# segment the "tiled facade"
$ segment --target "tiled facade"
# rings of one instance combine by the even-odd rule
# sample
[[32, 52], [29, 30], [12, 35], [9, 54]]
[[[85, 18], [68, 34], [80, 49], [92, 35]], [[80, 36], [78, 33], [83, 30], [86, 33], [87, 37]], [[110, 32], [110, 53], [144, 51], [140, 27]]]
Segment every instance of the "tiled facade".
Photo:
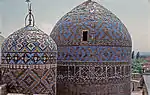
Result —
[[131, 50], [132, 45], [131, 38], [126, 28], [122, 22], [112, 13], [108, 10], [96, 2], [88, 0], [73, 9], [61, 18], [57, 23], [52, 31], [50, 36], [54, 39], [58, 47], [58, 54], [57, 63], [58, 61], [57, 70], [57, 95], [131, 95], [130, 81], [131, 75], [130, 77], [131, 69], [130, 71], [131, 65]]
[[34, 19], [30, 9], [27, 16], [29, 19], [29, 24], [10, 35], [4, 42], [2, 46], [2, 58], [1, 71], [3, 71], [2, 79], [3, 83], [6, 83], [8, 92], [14, 93], [33, 94], [63, 95], [131, 95], [131, 89], [130, 85], [131, 81], [131, 57], [132, 43], [130, 35], [125, 26], [113, 13], [96, 2], [88, 0], [73, 9], [60, 19], [56, 24], [50, 35], [50, 37], [42, 31], [33, 25], [31, 25], [31, 19]]

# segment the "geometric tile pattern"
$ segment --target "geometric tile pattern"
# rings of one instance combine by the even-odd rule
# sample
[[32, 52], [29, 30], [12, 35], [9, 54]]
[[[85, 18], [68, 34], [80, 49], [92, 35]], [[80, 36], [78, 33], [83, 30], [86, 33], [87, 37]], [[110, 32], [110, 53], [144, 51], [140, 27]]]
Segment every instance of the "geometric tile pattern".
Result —
[[[57, 94], [60, 95], [130, 95], [130, 73], [131, 57], [132, 43], [130, 35], [127, 29], [123, 23], [111, 12], [96, 2], [88, 0], [73, 9], [61, 18], [57, 23], [53, 29], [50, 35], [56, 43], [58, 47], [57, 81]], [[87, 31], [87, 41], [83, 41], [83, 31]]]
[[6, 69], [5, 67], [5, 73], [3, 77], [2, 76], [2, 81], [6, 83], [7, 83], [9, 92], [13, 93], [17, 93], [34, 94], [42, 94], [55, 95], [56, 85], [56, 67], [52, 67], [54, 68], [46, 69]]
[[83, 62], [104, 62], [108, 61], [117, 62], [128, 62], [130, 60], [130, 56], [131, 48], [129, 47], [116, 47], [100, 46], [67, 46], [65, 47], [58, 47], [60, 51], [58, 53], [58, 61], [62, 61], [67, 62], [67, 61], [74, 62], [78, 61]]
[[1, 67], [4, 72], [3, 73], [2, 78], [2, 82], [7, 84], [8, 88], [9, 93], [14, 93], [33, 94], [41, 94], [56, 95], [56, 88], [57, 60], [57, 46], [53, 39], [49, 37], [49, 36], [39, 29], [34, 26], [32, 26], [28, 25], [15, 32], [12, 34], [3, 42], [2, 47], [2, 62]]
[[130, 46], [132, 45], [131, 38], [124, 24], [111, 12], [99, 4], [93, 1], [92, 2], [88, 1], [87, 1], [76, 7], [61, 18], [57, 23], [51, 33], [51, 36], [59, 46], [81, 45], [82, 39], [82, 32], [83, 30], [87, 30], [88, 32], [88, 39], [86, 45], [95, 45], [114, 46]]
[[4, 42], [2, 46], [2, 64], [45, 64], [49, 63], [51, 59], [56, 59], [56, 53], [57, 47], [54, 41], [49, 36], [39, 29], [35, 27], [31, 26], [27, 26], [15, 32], [8, 37]]
[[[59, 20], [52, 31], [50, 35], [54, 40], [58, 46], [58, 61], [85, 61], [93, 61], [97, 62], [108, 61], [119, 61], [121, 62], [128, 61], [131, 50], [132, 43], [131, 38], [124, 24], [111, 12], [99, 4], [93, 1], [86, 1], [69, 12]], [[82, 41], [83, 35], [82, 31], [87, 29], [88, 33], [87, 41]]]
[[34, 64], [38, 64], [36, 65], [41, 64], [54, 64], [56, 63], [56, 59], [57, 53], [55, 52], [26, 52], [22, 53], [14, 52], [5, 52], [3, 53], [2, 54], [2, 64], [23, 64], [21, 65], [26, 64], [30, 65]]

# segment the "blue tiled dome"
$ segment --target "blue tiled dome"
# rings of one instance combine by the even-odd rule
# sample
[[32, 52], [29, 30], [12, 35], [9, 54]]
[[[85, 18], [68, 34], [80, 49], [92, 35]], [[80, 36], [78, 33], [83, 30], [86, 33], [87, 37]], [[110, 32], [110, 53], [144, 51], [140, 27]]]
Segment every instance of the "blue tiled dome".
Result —
[[[28, 0], [28, 6], [29, 12], [26, 17], [25, 20], [25, 27], [22, 28], [13, 33], [6, 38], [2, 45], [2, 64], [0, 64], [0, 68], [1, 68], [0, 72], [3, 71], [2, 78], [2, 83], [7, 84], [7, 89], [9, 93], [21, 93], [29, 95], [37, 94], [56, 95], [56, 84], [57, 64], [57, 46], [53, 39], [51, 38], [45, 33], [39, 29], [35, 26], [35, 21], [33, 13], [32, 15], [31, 2]], [[27, 21], [29, 21], [28, 23], [27, 25]]]
[[59, 20], [52, 31], [50, 36], [52, 37], [58, 46], [58, 61], [82, 61], [87, 62], [91, 61], [98, 62], [106, 62], [110, 61], [115, 62], [128, 62], [131, 51], [131, 49], [132, 43], [131, 38], [124, 24], [111, 12], [96, 2], [92, 1], [86, 1], [69, 12]]
[[49, 61], [53, 58], [51, 57], [56, 57], [57, 54], [55, 53], [49, 53], [51, 52], [55, 52], [57, 51], [57, 47], [55, 43], [52, 38], [49, 37], [49, 36], [39, 29], [33, 26], [27, 26], [25, 27], [20, 29], [12, 34], [3, 42], [2, 47], [2, 64], [46, 64], [51, 62]]

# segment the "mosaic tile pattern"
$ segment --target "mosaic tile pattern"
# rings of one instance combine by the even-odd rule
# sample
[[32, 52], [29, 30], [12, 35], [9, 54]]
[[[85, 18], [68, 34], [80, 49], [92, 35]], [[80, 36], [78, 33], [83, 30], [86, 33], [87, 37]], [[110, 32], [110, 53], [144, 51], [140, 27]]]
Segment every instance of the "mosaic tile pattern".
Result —
[[[125, 26], [114, 14], [96, 2], [89, 0], [76, 7], [61, 18], [57, 23], [52, 31], [50, 35], [56, 43], [58, 47], [57, 82], [57, 94], [60, 95], [130, 95], [130, 70], [132, 43], [130, 35]], [[87, 31], [87, 41], [83, 41], [83, 31]]]
[[2, 82], [7, 84], [9, 93], [14, 93], [33, 94], [41, 94], [56, 95], [56, 84], [57, 64], [57, 46], [53, 39], [51, 38], [41, 30], [34, 26], [27, 26], [25, 27], [20, 29], [12, 34], [6, 39], [2, 45], [2, 64], [0, 64], [1, 68], [3, 72], [2, 77]]
[[[108, 61], [106, 60], [113, 61], [124, 61], [124, 59], [120, 60], [119, 57], [122, 56], [126, 58], [130, 55], [132, 43], [131, 38], [126, 28], [122, 22], [113, 14], [108, 10], [102, 6], [97, 3], [93, 1], [92, 2], [86, 1], [69, 12], [59, 20], [51, 33], [51, 37], [54, 39], [58, 46], [58, 51], [59, 55], [58, 56], [58, 60], [63, 61], [76, 61], [104, 61]], [[86, 42], [82, 40], [83, 36], [81, 31], [88, 30], [88, 39]], [[109, 60], [107, 57], [111, 56], [110, 53], [115, 56], [114, 59]], [[98, 58], [105, 53], [105, 57], [106, 57], [104, 60], [100, 58]], [[104, 52], [108, 51], [108, 55]], [[121, 49], [121, 54], [116, 52], [120, 52]], [[84, 47], [82, 46], [88, 46], [86, 47], [82, 48]], [[126, 48], [126, 49], [123, 48], [127, 47]], [[105, 49], [103, 48], [106, 47]], [[77, 53], [75, 54], [72, 53]]]
[[30, 65], [35, 64], [55, 64], [55, 63], [57, 59], [56, 58], [56, 54], [58, 53], [54, 52], [49, 53], [51, 52], [23, 52], [25, 53], [18, 52], [20, 53], [16, 52], [4, 52], [6, 53], [2, 53], [2, 61], [4, 65], [4, 63], [7, 64], [26, 64]]
[[27, 26], [15, 32], [8, 37], [4, 42], [2, 46], [2, 64], [49, 64], [51, 60], [52, 59], [56, 59], [57, 46], [53, 40], [46, 34], [39, 29], [35, 27], [29, 26]]
[[56, 94], [56, 77], [55, 73], [56, 71], [56, 67], [48, 69], [9, 69], [5, 70], [5, 74], [2, 79], [3, 82], [4, 80], [6, 84], [7, 83], [8, 88], [8, 92], [15, 93], [33, 94], [41, 94], [56, 95], [55, 92]]
[[108, 10], [99, 4], [93, 1], [91, 2], [87, 1], [78, 6], [69, 12], [59, 20], [51, 33], [51, 36], [56, 42], [59, 46], [70, 45], [81, 45], [82, 37], [82, 31], [84, 30], [88, 30], [88, 40], [86, 44], [89, 45], [98, 45], [117, 46], [128, 46], [130, 47], [132, 45], [131, 40], [131, 38], [126, 28], [122, 22], [112, 13]]
[[62, 61], [67, 62], [67, 61], [74, 62], [78, 61], [83, 62], [104, 62], [108, 61], [117, 62], [128, 62], [130, 60], [130, 56], [131, 48], [129, 47], [116, 47], [100, 46], [71, 46], [61, 47], [60, 45], [58, 55], [58, 61]]

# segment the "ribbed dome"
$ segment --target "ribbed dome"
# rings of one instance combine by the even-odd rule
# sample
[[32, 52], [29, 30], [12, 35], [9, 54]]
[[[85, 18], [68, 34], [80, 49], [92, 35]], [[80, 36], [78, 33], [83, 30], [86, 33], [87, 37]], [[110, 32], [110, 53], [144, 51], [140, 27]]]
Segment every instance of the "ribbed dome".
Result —
[[57, 47], [55, 43], [49, 36], [39, 29], [35, 27], [31, 26], [27, 26], [25, 27], [20, 29], [9, 36], [4, 42], [2, 46], [2, 64], [36, 64], [45, 64], [49, 63], [49, 62], [52, 57], [56, 57], [56, 53], [55, 54], [55, 55], [48, 53], [51, 52], [56, 52]]
[[122, 22], [111, 12], [99, 4], [93, 1], [86, 1], [69, 12], [64, 16], [60, 19], [54, 28], [51, 34], [51, 36], [55, 41], [58, 45], [78, 45], [83, 44], [82, 41], [83, 36], [82, 33], [83, 31], [87, 31], [88, 33], [87, 42], [86, 44], [90, 45], [94, 45], [119, 46], [130, 46], [132, 45], [131, 40], [131, 38], [126, 28]]

